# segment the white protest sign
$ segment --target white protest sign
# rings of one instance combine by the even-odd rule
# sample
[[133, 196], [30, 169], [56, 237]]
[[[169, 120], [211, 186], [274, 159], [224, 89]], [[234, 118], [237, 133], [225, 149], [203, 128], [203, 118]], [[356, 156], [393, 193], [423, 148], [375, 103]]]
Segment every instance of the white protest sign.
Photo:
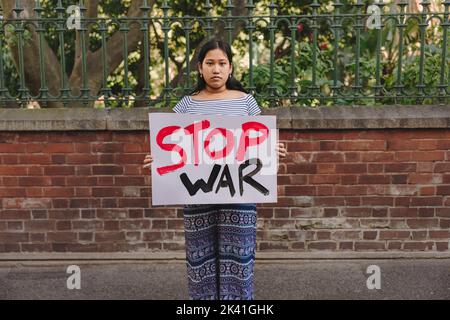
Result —
[[275, 149], [277, 140], [276, 116], [266, 116], [250, 117], [195, 115], [163, 113], [149, 113], [151, 154], [154, 160], [152, 164], [152, 205], [235, 203], [260, 203], [277, 202], [277, 155]]

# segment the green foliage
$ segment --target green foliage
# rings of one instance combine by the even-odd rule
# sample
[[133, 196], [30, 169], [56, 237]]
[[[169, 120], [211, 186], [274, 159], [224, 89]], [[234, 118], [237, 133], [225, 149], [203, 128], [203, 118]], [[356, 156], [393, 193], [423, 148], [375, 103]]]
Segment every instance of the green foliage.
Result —
[[[421, 28], [415, 19], [408, 20], [405, 27], [403, 52], [399, 52], [398, 28], [393, 19], [386, 21], [382, 30], [368, 30], [365, 26], [365, 18], [359, 15], [355, 0], [342, 0], [341, 13], [346, 16], [339, 21], [338, 40], [335, 44], [335, 31], [331, 17], [322, 15], [334, 12], [333, 1], [318, 1], [317, 19], [313, 19], [313, 0], [278, 0], [274, 14], [277, 22], [274, 34], [275, 59], [272, 70], [273, 80], [271, 84], [270, 41], [271, 37], [270, 20], [266, 18], [256, 23], [253, 40], [256, 50], [254, 58], [248, 56], [249, 39], [248, 32], [244, 27], [233, 41], [235, 73], [246, 87], [250, 87], [249, 60], [254, 60], [253, 81], [258, 102], [264, 107], [293, 104], [303, 106], [347, 104], [435, 103], [432, 98], [421, 99], [400, 97], [394, 99], [397, 81], [397, 68], [399, 56], [403, 57], [401, 82], [405, 93], [414, 95], [418, 92], [419, 76]], [[169, 1], [170, 30], [168, 34], [168, 46], [169, 58], [165, 61], [162, 0], [157, 0], [151, 14], [154, 19], [149, 20], [150, 44], [149, 60], [150, 92], [146, 103], [155, 107], [173, 106], [179, 97], [190, 91], [196, 82], [196, 68], [190, 71], [190, 89], [185, 78], [175, 83], [169, 96], [163, 94], [166, 85], [165, 68], [169, 68], [170, 80], [176, 79], [193, 56], [195, 50], [207, 36], [205, 25], [206, 14], [203, 1], [178, 0]], [[143, 69], [143, 53], [141, 43], [135, 52], [129, 52], [127, 59], [129, 71], [126, 75], [124, 62], [115, 70], [110, 70], [107, 84], [113, 97], [107, 102], [106, 107], [132, 107], [136, 99], [128, 95], [139, 95], [142, 91], [140, 74]], [[440, 75], [443, 68], [447, 84], [449, 79], [450, 47], [447, 53], [447, 59], [442, 66], [442, 26], [436, 30], [427, 27], [423, 81], [425, 95], [438, 95]], [[99, 2], [98, 17], [102, 18], [108, 30], [106, 36], [107, 41], [118, 29], [121, 21], [131, 4], [131, 0], [107, 0]], [[57, 0], [45, 0], [40, 2], [44, 10], [42, 15], [45, 20], [45, 38], [57, 57], [61, 58], [58, 13], [55, 9]], [[1, 52], [7, 89], [12, 94], [17, 94], [18, 78], [8, 47], [2, 46]], [[70, 75], [75, 61], [76, 31], [66, 30], [64, 36], [65, 71]], [[92, 52], [100, 49], [102, 45], [99, 19], [98, 20], [89, 25], [88, 48]], [[17, 33], [13, 26], [4, 27], [0, 36], [4, 43], [15, 46], [18, 40]], [[255, 0], [254, 16], [268, 16], [271, 0]], [[212, 17], [227, 16], [226, 1], [212, 0]], [[374, 98], [376, 81], [376, 59], [382, 54], [380, 67], [381, 97]], [[25, 45], [30, 39], [30, 32], [26, 28], [22, 35]], [[280, 16], [303, 15], [303, 17], [282, 21]], [[75, 3], [70, 0], [63, 0], [62, 4], [65, 8]], [[365, 1], [363, 6], [359, 7], [363, 14], [370, 1]], [[291, 39], [292, 25], [296, 28], [295, 39]], [[362, 26], [358, 40], [356, 29], [358, 24]], [[188, 61], [186, 57], [186, 49], [188, 42], [190, 48]], [[341, 88], [338, 93], [333, 90], [334, 83]], [[376, 51], [378, 40], [382, 46], [381, 52]], [[292, 49], [295, 57], [291, 62]], [[315, 29], [317, 38], [313, 42]], [[359, 43], [359, 53], [355, 52]], [[97, 107], [105, 107], [101, 102]], [[358, 91], [353, 87], [360, 85]]]

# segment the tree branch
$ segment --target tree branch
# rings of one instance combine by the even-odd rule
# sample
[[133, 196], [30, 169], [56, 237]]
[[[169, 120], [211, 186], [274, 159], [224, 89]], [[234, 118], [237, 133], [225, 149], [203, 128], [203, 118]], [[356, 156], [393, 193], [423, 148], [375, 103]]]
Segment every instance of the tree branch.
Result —
[[[41, 88], [40, 70], [39, 40], [39, 36], [36, 30], [36, 26], [27, 25], [26, 29], [30, 35], [29, 39], [24, 40], [23, 61], [19, 61], [17, 41], [9, 41], [9, 47], [11, 51], [14, 63], [17, 70], [19, 70], [19, 64], [23, 64], [27, 68], [24, 68], [25, 80], [26, 85], [32, 95], [38, 95]], [[43, 59], [45, 72], [46, 87], [53, 96], [58, 96], [61, 88], [61, 66], [56, 55], [51, 48], [45, 39], [43, 41], [43, 49], [44, 55]], [[25, 0], [21, 2], [23, 10], [21, 18], [36, 19], [36, 15], [34, 10], [35, 6], [35, 0]], [[1, 2], [4, 14], [8, 20], [14, 17], [14, 0], [2, 0]], [[61, 107], [63, 104], [56, 102], [49, 102], [47, 107]], [[11, 33], [8, 37], [15, 37]]]

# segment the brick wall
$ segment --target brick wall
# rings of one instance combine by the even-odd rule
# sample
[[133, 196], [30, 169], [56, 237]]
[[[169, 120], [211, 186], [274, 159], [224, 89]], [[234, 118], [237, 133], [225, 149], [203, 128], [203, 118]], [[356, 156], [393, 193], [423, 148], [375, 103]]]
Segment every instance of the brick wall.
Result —
[[[313, 110], [273, 110], [265, 114], [278, 114], [281, 140], [287, 143], [289, 157], [282, 162], [279, 175], [279, 203], [258, 205], [258, 251], [448, 251], [450, 236], [450, 131], [449, 125], [450, 113], [443, 109], [411, 115], [412, 109], [407, 111], [408, 117], [390, 110], [385, 116], [374, 110], [370, 117], [363, 116], [369, 109], [362, 110], [360, 115], [335, 108], [321, 111]], [[184, 250], [182, 207], [151, 207], [150, 172], [141, 168], [142, 160], [149, 150], [146, 126], [146, 110], [135, 111], [131, 114], [109, 112], [105, 115], [85, 115], [75, 112], [55, 120], [49, 113], [38, 113], [33, 116], [16, 110], [0, 112], [0, 239], [0, 253], [11, 252], [142, 252]], [[430, 121], [426, 114], [435, 114]], [[68, 129], [62, 132], [60, 126]]]

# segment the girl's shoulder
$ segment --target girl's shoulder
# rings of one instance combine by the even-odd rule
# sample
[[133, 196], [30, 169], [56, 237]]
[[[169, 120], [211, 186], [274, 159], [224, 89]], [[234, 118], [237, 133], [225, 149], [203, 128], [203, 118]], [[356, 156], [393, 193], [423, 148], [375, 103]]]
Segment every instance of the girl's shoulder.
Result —
[[250, 94], [237, 90], [229, 90], [223, 98], [210, 98], [207, 96], [201, 93], [195, 93], [191, 95], [184, 96], [183, 99], [187, 99], [189, 101], [202, 101], [227, 100], [231, 100], [247, 98]]

